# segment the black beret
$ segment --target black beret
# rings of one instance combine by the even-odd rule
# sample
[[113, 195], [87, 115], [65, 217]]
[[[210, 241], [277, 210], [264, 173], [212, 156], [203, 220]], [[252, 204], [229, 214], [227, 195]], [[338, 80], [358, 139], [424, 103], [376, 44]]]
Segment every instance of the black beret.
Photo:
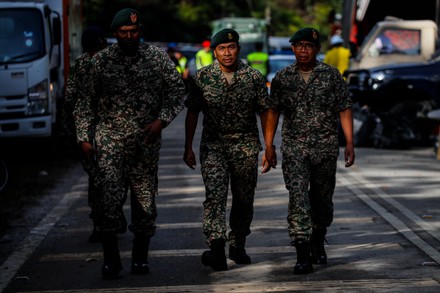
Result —
[[210, 47], [211, 49], [215, 49], [219, 44], [225, 43], [236, 42], [238, 43], [239, 39], [239, 35], [235, 30], [231, 29], [222, 29], [213, 36], [211, 40]]
[[294, 43], [300, 41], [307, 41], [319, 46], [320, 44], [319, 37], [319, 33], [316, 29], [312, 28], [304, 28], [299, 30], [290, 38], [289, 42]]
[[117, 30], [119, 27], [123, 26], [140, 25], [140, 17], [139, 12], [135, 10], [130, 8], [126, 8], [121, 10], [116, 13], [110, 26], [110, 30], [113, 31]]

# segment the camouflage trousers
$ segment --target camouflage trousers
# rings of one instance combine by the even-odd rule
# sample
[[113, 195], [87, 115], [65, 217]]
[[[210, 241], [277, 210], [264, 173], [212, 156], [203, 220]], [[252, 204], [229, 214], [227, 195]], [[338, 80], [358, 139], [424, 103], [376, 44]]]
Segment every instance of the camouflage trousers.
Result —
[[336, 179], [336, 157], [328, 157], [318, 162], [314, 162], [307, 156], [303, 156], [297, 153], [293, 154], [283, 154], [282, 167], [285, 184], [289, 194], [288, 214], [287, 218], [289, 235], [293, 240], [298, 239], [309, 239], [313, 229], [325, 228], [330, 226], [333, 220], [333, 213], [334, 209], [332, 199], [335, 187]]
[[[94, 220], [95, 214], [94, 210], [97, 208], [94, 208], [98, 205], [101, 195], [100, 197], [100, 192], [99, 187], [98, 189], [95, 182], [96, 172], [95, 167], [90, 164], [85, 158], [82, 158], [81, 163], [84, 170], [88, 175], [88, 204], [91, 210], [90, 217], [90, 218]], [[127, 182], [126, 183], [125, 192], [123, 196], [120, 200], [121, 200], [121, 207], [123, 206], [125, 202], [127, 197], [128, 189], [129, 188]]]
[[121, 225], [122, 217], [122, 203], [121, 199], [125, 196], [128, 183], [131, 193], [130, 199], [131, 211], [131, 223], [128, 228], [133, 232], [151, 237], [155, 234], [156, 228], [155, 222], [157, 215], [157, 210], [155, 201], [158, 191], [158, 178], [157, 178], [160, 142], [158, 142], [153, 145], [144, 146], [134, 138], [127, 138], [123, 141], [115, 140], [107, 136], [97, 137], [96, 146], [98, 151], [97, 155], [95, 179], [96, 187], [98, 191], [96, 204], [94, 204], [94, 224], [98, 232], [116, 233]]
[[[206, 237], [206, 244], [210, 245], [211, 240], [216, 239], [228, 239], [229, 245], [237, 247], [244, 247], [247, 235], [251, 234], [250, 227], [253, 216], [253, 205], [258, 173], [258, 154], [251, 156], [242, 158], [234, 159], [224, 153], [216, 152], [208, 153], [201, 151], [201, 171], [205, 186], [206, 196], [205, 200], [203, 204], [204, 209], [203, 220], [203, 232]], [[226, 216], [229, 181], [231, 182], [232, 203], [230, 213], [229, 223], [231, 230], [228, 238], [226, 234]]]

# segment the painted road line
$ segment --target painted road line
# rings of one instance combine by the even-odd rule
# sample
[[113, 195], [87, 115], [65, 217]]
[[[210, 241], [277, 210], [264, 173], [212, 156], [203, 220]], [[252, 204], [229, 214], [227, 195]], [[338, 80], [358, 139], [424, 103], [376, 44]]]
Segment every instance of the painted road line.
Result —
[[[423, 251], [438, 264], [440, 263], [440, 252], [435, 249], [422, 239], [405, 224], [399, 219], [380, 205], [364, 192], [355, 184], [352, 182], [357, 181], [361, 183], [362, 187], [368, 187], [366, 186], [375, 187], [371, 190], [377, 195], [379, 188], [373, 183], [365, 179], [363, 181], [360, 175], [353, 175], [352, 173], [343, 171], [344, 176], [338, 176], [338, 180], [347, 188], [349, 189], [360, 199], [390, 224], [400, 233], [404, 236], [411, 242]], [[407, 210], [400, 212], [409, 218], [411, 217], [406, 214]], [[346, 178], [350, 176], [350, 180]], [[382, 190], [380, 194], [384, 193]]]
[[[72, 186], [69, 192], [64, 195], [53, 209], [39, 222], [37, 226], [33, 228], [27, 236], [21, 243], [5, 261], [1, 266], [0, 283], [0, 292], [2, 292], [7, 286], [23, 264], [32, 254], [35, 250], [46, 237], [48, 233], [65, 213], [69, 211], [75, 201], [82, 195], [86, 189], [87, 176], [85, 174], [79, 178], [77, 183]], [[78, 186], [82, 184], [84, 185], [83, 190], [78, 190]]]

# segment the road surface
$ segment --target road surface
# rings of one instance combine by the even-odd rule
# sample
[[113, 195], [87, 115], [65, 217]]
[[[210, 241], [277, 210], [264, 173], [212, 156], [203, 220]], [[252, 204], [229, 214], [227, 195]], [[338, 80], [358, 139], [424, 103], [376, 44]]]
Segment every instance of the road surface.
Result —
[[[204, 190], [199, 167], [192, 171], [183, 162], [184, 112], [164, 131], [163, 146], [160, 159], [157, 233], [151, 241], [150, 252], [150, 273], [146, 275], [130, 275], [132, 235], [128, 233], [119, 236], [119, 244], [124, 268], [118, 280], [104, 280], [101, 276], [102, 257], [100, 244], [91, 244], [86, 241], [92, 228], [87, 203], [87, 178], [79, 164], [63, 177], [62, 181], [47, 197], [45, 217], [30, 232], [8, 241], [8, 234], [0, 243], [1, 260], [0, 275], [0, 291], [7, 292], [392, 292], [440, 292], [440, 179], [440, 166], [431, 149], [426, 148], [406, 150], [357, 149], [356, 165], [344, 169], [342, 157], [338, 165], [337, 186], [334, 197], [335, 219], [328, 232], [326, 248], [329, 260], [327, 265], [314, 265], [315, 273], [307, 275], [294, 275], [293, 270], [296, 260], [295, 249], [291, 246], [287, 231], [287, 196], [280, 167], [260, 176], [255, 199], [255, 214], [251, 233], [247, 242], [247, 250], [252, 258], [252, 265], [237, 265], [228, 259], [229, 271], [217, 272], [201, 264], [200, 257], [206, 248], [201, 225]], [[124, 210], [129, 218], [129, 207], [127, 203]], [[280, 145], [278, 132], [276, 144]]]

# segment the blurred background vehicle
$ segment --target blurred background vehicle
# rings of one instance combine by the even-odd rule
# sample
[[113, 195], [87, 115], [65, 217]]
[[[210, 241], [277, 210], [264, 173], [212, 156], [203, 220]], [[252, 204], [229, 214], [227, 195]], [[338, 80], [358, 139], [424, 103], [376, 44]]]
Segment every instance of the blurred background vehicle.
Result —
[[273, 78], [278, 71], [282, 69], [295, 62], [296, 58], [292, 51], [288, 54], [274, 55], [269, 55], [269, 69], [267, 77], [267, 83], [269, 88], [270, 88], [270, 84]]
[[284, 54], [288, 55], [292, 54], [292, 52], [291, 45], [289, 41], [290, 37], [269, 36], [268, 42], [269, 48], [268, 47], [269, 54], [274, 55], [284, 55]]
[[440, 21], [440, 0], [425, 0], [422, 5], [415, 5], [414, 1], [408, 0], [389, 0], [385, 1], [377, 0], [344, 0], [343, 16], [341, 26], [341, 33], [344, 40], [344, 46], [351, 49], [352, 54], [351, 69], [365, 69], [387, 64], [420, 62], [429, 60], [435, 49], [435, 44], [438, 37], [438, 25]]
[[430, 146], [433, 142], [434, 121], [428, 118], [429, 112], [440, 107], [440, 60], [440, 56], [427, 61], [409, 64], [398, 64], [388, 65], [362, 70], [352, 70], [348, 72], [347, 81], [352, 99], [355, 104], [354, 112], [355, 124], [355, 146], [371, 146], [379, 148], [402, 148], [414, 146]]

